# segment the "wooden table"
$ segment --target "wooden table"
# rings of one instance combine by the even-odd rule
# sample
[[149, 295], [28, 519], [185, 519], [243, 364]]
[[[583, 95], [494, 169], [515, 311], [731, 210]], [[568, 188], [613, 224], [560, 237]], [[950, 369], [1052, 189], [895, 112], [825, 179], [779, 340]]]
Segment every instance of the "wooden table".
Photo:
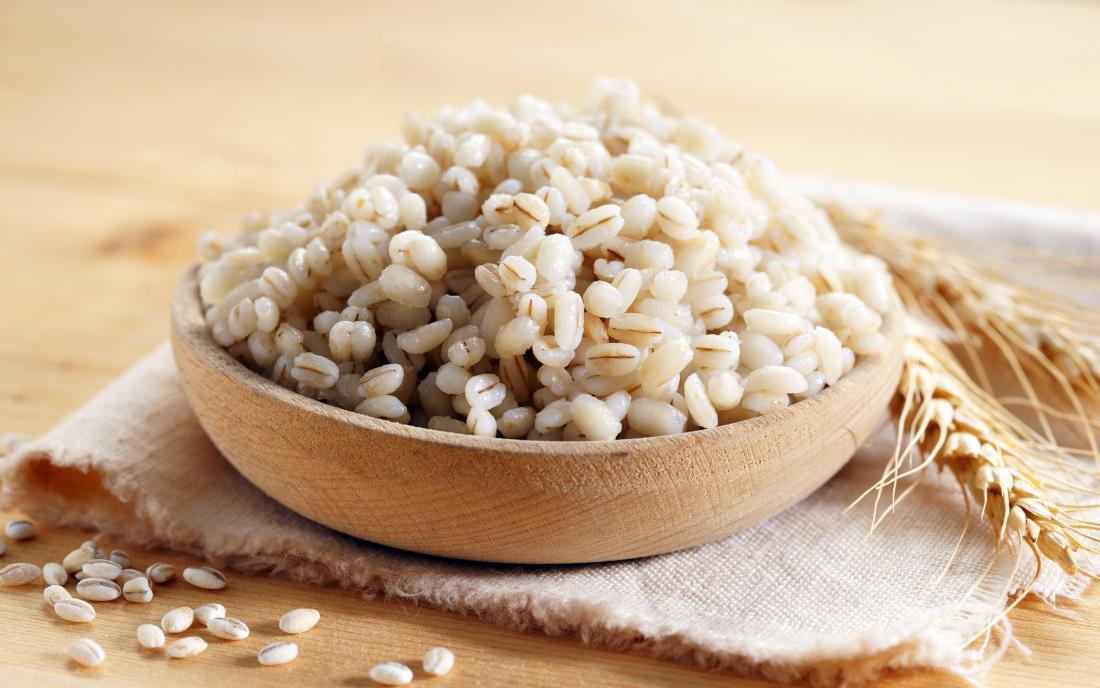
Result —
[[[908, 5], [855, 2], [547, 3], [525, 9], [510, 3], [469, 2], [403, 10], [401, 4], [222, 2], [148, 3], [9, 1], [0, 4], [0, 348], [0, 429], [41, 433], [165, 337], [169, 290], [191, 257], [196, 233], [210, 226], [229, 229], [245, 210], [291, 204], [320, 180], [352, 163], [367, 143], [396, 136], [399, 113], [483, 95], [497, 103], [520, 91], [577, 100], [593, 74], [633, 75], [647, 91], [709, 119], [790, 168], [1046, 203], [1100, 208], [1100, 93], [1094, 76], [1100, 72], [1100, 5], [1076, 2], [941, 2]], [[415, 661], [430, 643], [448, 644], [459, 656], [458, 670], [439, 685], [753, 685], [757, 682], [698, 672], [632, 654], [585, 648], [571, 640], [507, 632], [474, 620], [264, 578], [236, 576], [223, 602], [253, 623], [255, 637], [272, 637], [278, 612], [295, 605], [321, 608], [325, 621], [302, 641], [303, 657], [291, 666], [267, 672], [254, 668], [251, 651], [218, 643], [202, 659], [172, 663], [133, 651], [134, 616], [105, 604], [96, 634], [118, 627], [108, 668], [78, 672], [64, 658], [63, 647], [80, 632], [46, 614], [37, 592], [0, 590], [0, 684], [82, 685], [91, 679], [122, 685], [178, 685], [234, 680], [239, 685], [365, 685], [370, 662], [387, 659]], [[993, 685], [1096, 685], [1100, 680], [1100, 603], [1093, 594], [1069, 620], [1028, 601], [1013, 616], [1019, 638], [1036, 652], [1031, 661], [1014, 651], [993, 670]], [[63, 553], [85, 536], [47, 529], [35, 542], [11, 548], [32, 561]], [[197, 597], [181, 585], [167, 590], [147, 616]], [[944, 685], [951, 677], [925, 673], [886, 681], [884, 685]]]

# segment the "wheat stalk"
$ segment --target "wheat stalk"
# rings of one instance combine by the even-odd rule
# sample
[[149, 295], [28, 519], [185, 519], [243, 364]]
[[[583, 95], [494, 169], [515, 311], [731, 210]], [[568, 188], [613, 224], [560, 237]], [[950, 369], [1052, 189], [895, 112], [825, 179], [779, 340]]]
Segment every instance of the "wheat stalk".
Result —
[[[969, 512], [972, 504], [993, 524], [999, 549], [1006, 543], [1020, 554], [1027, 548], [1035, 555], [1036, 571], [1023, 592], [1029, 591], [1049, 560], [1068, 575], [1098, 576], [1079, 567], [1081, 552], [1097, 553], [1099, 524], [1085, 516], [1100, 505], [1100, 450], [1097, 439], [1100, 424], [1089, 416], [1087, 404], [1100, 404], [1100, 318], [1089, 307], [1016, 278], [992, 260], [980, 258], [936, 238], [914, 235], [884, 226], [875, 214], [862, 214], [843, 207], [828, 208], [840, 234], [853, 246], [883, 259], [891, 269], [907, 308], [904, 368], [896, 400], [897, 444], [880, 480], [863, 495], [875, 494], [874, 529], [916, 486], [925, 469], [933, 465], [949, 470], [963, 490]], [[998, 398], [985, 364], [990, 354], [999, 355], [1022, 391], [1022, 396]], [[1085, 440], [1083, 450], [1063, 446], [1055, 439], [1054, 420], [1071, 422]], [[1089, 266], [1090, 258], [1044, 256], [1044, 265], [1065, 264], [1067, 271]], [[1035, 429], [1008, 407], [1030, 409], [1035, 415]], [[1053, 390], [1065, 404], [1062, 410], [1045, 398]], [[964, 366], [944, 341], [957, 342]], [[1076, 285], [1100, 289], [1095, 279]], [[1098, 462], [1094, 465], [1081, 459], [1090, 456]]]
[[[996, 392], [984, 359], [993, 353], [1009, 368], [1022, 395], [1000, 397], [1001, 404], [1032, 411], [1043, 437], [1052, 445], [1057, 445], [1054, 420], [1072, 423], [1094, 459], [1100, 466], [1100, 423], [1090, 417], [1090, 405], [1100, 406], [1100, 312], [1094, 307], [1033, 284], [1024, 279], [1036, 263], [1047, 270], [1042, 279], [1079, 291], [1100, 292], [1100, 282], [1090, 275], [1100, 274], [1100, 260], [1092, 257], [1054, 255], [1036, 250], [986, 246], [973, 250], [933, 237], [912, 234], [884, 225], [877, 216], [834, 205], [828, 209], [841, 235], [850, 244], [887, 262], [909, 306], [930, 317], [949, 330], [962, 348], [962, 356], [976, 381], [990, 394]], [[990, 259], [990, 253], [1008, 257], [1012, 262], [1006, 265]]]

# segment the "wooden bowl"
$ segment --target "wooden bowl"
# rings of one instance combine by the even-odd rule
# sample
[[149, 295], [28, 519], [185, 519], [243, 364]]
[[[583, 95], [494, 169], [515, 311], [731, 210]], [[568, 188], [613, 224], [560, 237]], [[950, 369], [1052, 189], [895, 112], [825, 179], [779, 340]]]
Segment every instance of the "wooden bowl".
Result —
[[885, 320], [886, 353], [864, 359], [835, 386], [782, 411], [713, 429], [655, 438], [589, 442], [546, 442], [475, 437], [442, 432], [375, 419], [315, 401], [273, 383], [243, 366], [213, 342], [203, 321], [193, 268], [178, 285], [172, 308], [172, 346], [187, 395], [204, 429], [228, 460], [258, 488], [293, 511], [349, 535], [398, 548], [447, 557], [509, 563], [575, 563], [625, 559], [668, 552], [719, 539], [758, 522], [801, 500], [832, 477], [849, 459], [883, 416], [900, 376], [903, 326], [897, 309]]

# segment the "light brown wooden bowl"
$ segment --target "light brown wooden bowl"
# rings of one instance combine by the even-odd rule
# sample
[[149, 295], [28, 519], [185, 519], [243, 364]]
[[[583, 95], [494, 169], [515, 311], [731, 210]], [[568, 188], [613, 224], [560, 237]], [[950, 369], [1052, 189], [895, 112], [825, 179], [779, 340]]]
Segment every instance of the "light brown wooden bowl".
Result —
[[898, 310], [885, 322], [886, 353], [860, 361], [837, 385], [779, 412], [709, 430], [655, 438], [591, 442], [546, 442], [474, 437], [442, 432], [375, 419], [315, 401], [273, 383], [243, 366], [213, 342], [202, 319], [193, 268], [178, 285], [172, 308], [172, 346], [187, 395], [203, 427], [227, 459], [258, 488], [297, 513], [342, 532], [377, 543], [440, 556], [508, 563], [574, 563], [625, 559], [668, 552], [719, 539], [761, 521], [799, 501], [837, 473], [882, 417], [900, 376], [903, 331]]

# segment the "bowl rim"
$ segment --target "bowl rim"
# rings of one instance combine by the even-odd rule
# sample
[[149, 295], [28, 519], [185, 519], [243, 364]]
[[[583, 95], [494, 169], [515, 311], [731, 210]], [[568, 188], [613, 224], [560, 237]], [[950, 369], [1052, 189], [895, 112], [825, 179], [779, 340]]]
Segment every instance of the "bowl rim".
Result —
[[675, 450], [674, 444], [690, 445], [733, 440], [746, 433], [761, 432], [770, 426], [790, 421], [799, 415], [813, 412], [822, 405], [843, 402], [844, 398], [890, 367], [886, 355], [902, 347], [904, 328], [900, 300], [894, 294], [890, 311], [884, 317], [881, 332], [886, 339], [886, 346], [881, 353], [859, 358], [854, 367], [835, 384], [826, 388], [813, 397], [801, 400], [778, 411], [707, 429], [687, 431], [673, 435], [607, 440], [536, 440], [484, 437], [454, 433], [374, 418], [316, 400], [280, 385], [253, 370], [232, 356], [214, 341], [204, 319], [197, 284], [198, 263], [187, 269], [176, 287], [171, 303], [171, 326], [196, 352], [224, 374], [233, 377], [271, 401], [291, 406], [303, 412], [322, 416], [369, 431], [440, 446], [468, 449], [559, 455], [563, 457], [606, 456], [650, 449]]

